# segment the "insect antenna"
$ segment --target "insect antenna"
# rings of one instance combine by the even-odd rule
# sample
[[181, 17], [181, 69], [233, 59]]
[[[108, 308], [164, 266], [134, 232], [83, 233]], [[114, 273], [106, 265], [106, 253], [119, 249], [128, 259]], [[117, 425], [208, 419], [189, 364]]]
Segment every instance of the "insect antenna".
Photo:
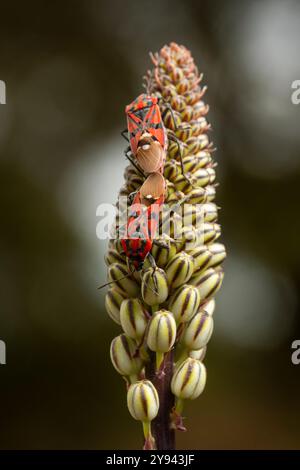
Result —
[[122, 280], [129, 277], [130, 276], [134, 273], [135, 269], [133, 267], [133, 270], [132, 270], [126, 275], [112, 281], [106, 283], [96, 288], [99, 290], [107, 286], [115, 283], [120, 281], [121, 280]]

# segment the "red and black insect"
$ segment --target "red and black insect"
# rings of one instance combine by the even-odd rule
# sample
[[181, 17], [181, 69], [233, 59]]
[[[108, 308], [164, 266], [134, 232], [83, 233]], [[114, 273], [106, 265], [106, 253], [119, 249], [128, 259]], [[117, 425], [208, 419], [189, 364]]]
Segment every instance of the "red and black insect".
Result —
[[166, 150], [167, 144], [167, 134], [162, 119], [157, 97], [144, 94], [140, 94], [133, 102], [126, 106], [125, 110], [127, 117], [127, 126], [131, 150], [134, 156], [136, 155], [138, 148], [139, 142], [143, 134], [146, 133], [150, 134], [154, 141], [159, 142], [164, 151]]
[[137, 271], [141, 270], [145, 259], [150, 252], [152, 247], [153, 240], [156, 236], [159, 222], [159, 216], [162, 205], [164, 201], [164, 196], [162, 195], [149, 206], [148, 207], [142, 204], [140, 190], [136, 195], [132, 204], [129, 210], [128, 219], [126, 238], [122, 238], [121, 243], [124, 251], [130, 262]]

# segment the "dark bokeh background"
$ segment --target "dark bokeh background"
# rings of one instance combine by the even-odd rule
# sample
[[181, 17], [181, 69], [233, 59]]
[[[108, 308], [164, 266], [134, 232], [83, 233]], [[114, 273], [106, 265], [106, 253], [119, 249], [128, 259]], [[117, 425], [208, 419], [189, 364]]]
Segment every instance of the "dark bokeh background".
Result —
[[0, 0], [0, 78], [7, 84], [7, 105], [0, 105], [0, 199], [1, 203], [0, 262], [0, 338], [7, 344], [7, 366], [0, 366], [1, 448], [137, 448], [141, 441], [139, 424], [132, 420], [126, 408], [124, 383], [111, 366], [108, 352], [111, 338], [119, 332], [104, 312], [103, 295], [95, 287], [106, 278], [103, 257], [106, 242], [96, 239], [96, 207], [102, 202], [114, 202], [126, 163], [122, 155], [124, 145], [118, 132], [124, 128], [124, 106], [141, 91], [142, 76], [150, 65], [148, 50], [154, 51], [173, 40], [190, 48], [209, 88], [206, 98], [211, 106], [210, 118], [217, 147], [219, 187], [218, 202], [222, 207], [221, 220], [228, 256], [224, 286], [217, 300], [216, 325], [207, 356], [208, 382], [204, 395], [186, 408], [188, 433], [178, 436], [178, 448], [300, 448], [300, 368], [291, 364], [291, 342], [300, 337], [299, 296], [300, 276], [299, 263], [300, 107], [291, 103], [291, 82], [300, 78], [299, 50], [300, 42], [300, 3], [295, 1], [154, 1], [94, 0], [9, 2]]

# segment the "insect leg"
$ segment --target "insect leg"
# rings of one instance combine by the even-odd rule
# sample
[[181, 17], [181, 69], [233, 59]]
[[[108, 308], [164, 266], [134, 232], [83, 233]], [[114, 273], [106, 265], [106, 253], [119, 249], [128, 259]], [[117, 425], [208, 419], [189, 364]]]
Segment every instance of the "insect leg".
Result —
[[174, 126], [175, 130], [177, 130], [178, 129], [175, 118], [173, 109], [172, 108], [170, 104], [163, 98], [160, 98], [163, 100], [165, 107], [167, 108], [163, 111], [162, 116], [163, 121], [168, 111], [170, 111]]
[[158, 294], [158, 286], [157, 279], [154, 275], [155, 271], [157, 268], [157, 266], [154, 258], [152, 254], [149, 251], [148, 255], [147, 255], [151, 266], [153, 270], [152, 273], [152, 278], [155, 290], [155, 294]]
[[179, 139], [172, 133], [168, 133], [168, 138], [177, 144], [179, 152], [180, 163], [182, 174], [188, 183], [193, 187], [195, 187], [191, 180], [188, 176], [186, 176], [184, 168], [183, 159], [181, 148], [179, 141]]
[[136, 165], [132, 158], [128, 156], [129, 149], [128, 149], [124, 151], [125, 156], [136, 169], [144, 178], [146, 177], [142, 170]]
[[[129, 142], [128, 135], [128, 131], [127, 128], [125, 129], [121, 132], [121, 136], [128, 142]], [[126, 133], [127, 135], [125, 135]]]

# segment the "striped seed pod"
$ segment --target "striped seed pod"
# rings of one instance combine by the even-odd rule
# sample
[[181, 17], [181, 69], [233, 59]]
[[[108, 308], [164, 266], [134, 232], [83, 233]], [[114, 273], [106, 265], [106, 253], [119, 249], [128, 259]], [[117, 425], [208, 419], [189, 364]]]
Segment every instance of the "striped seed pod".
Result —
[[188, 353], [191, 358], [199, 360], [201, 363], [204, 359], [207, 351], [207, 346], [204, 346], [203, 348], [196, 350], [190, 350], [189, 353]]
[[[168, 236], [163, 234], [160, 238], [154, 240], [151, 251], [152, 256], [155, 258], [156, 263], [160, 268], [164, 268], [167, 264], [175, 255], [177, 251], [177, 247], [175, 242], [172, 238]], [[147, 261], [143, 264], [147, 266]]]
[[208, 269], [198, 274], [197, 273], [190, 279], [190, 283], [198, 288], [201, 296], [201, 302], [210, 298], [218, 291], [221, 286], [223, 279], [224, 275], [222, 270], [218, 270], [214, 268], [208, 268]]
[[164, 270], [159, 268], [148, 268], [144, 273], [142, 277], [142, 281], [141, 290], [142, 297], [145, 303], [151, 306], [157, 305], [163, 303], [167, 299], [168, 295], [168, 287], [167, 278], [166, 274]]
[[109, 266], [108, 271], [108, 276], [109, 282], [113, 282], [116, 289], [117, 289], [131, 297], [137, 297], [140, 291], [139, 284], [134, 279], [130, 277], [125, 277], [130, 274], [127, 268], [122, 265], [118, 263], [114, 263]]
[[166, 267], [166, 274], [169, 286], [175, 288], [180, 286], [188, 281], [191, 277], [193, 273], [194, 268], [194, 264], [193, 257], [184, 252], [176, 254]]
[[213, 331], [213, 318], [204, 311], [200, 311], [194, 315], [192, 319], [188, 322], [185, 328], [182, 341], [189, 350], [195, 350], [203, 348], [208, 343]]
[[159, 410], [159, 399], [157, 391], [151, 381], [147, 380], [143, 380], [129, 386], [127, 393], [127, 406], [130, 413], [133, 418], [143, 423], [143, 430], [145, 439], [144, 450], [151, 450], [156, 448], [155, 440], [152, 435], [151, 430], [151, 421], [156, 418]]
[[209, 300], [206, 303], [202, 304], [201, 309], [201, 310], [206, 312], [209, 316], [213, 316], [215, 308], [215, 299], [213, 298]]
[[226, 250], [224, 245], [219, 243], [215, 243], [209, 246], [209, 251], [211, 255], [211, 259], [209, 260], [208, 267], [214, 267], [218, 266], [223, 262], [226, 257]]
[[148, 380], [143, 380], [137, 382], [129, 387], [127, 394], [127, 403], [129, 411], [133, 418], [143, 422], [148, 421], [152, 421], [157, 415], [159, 408], [159, 398], [156, 390], [153, 384]]
[[122, 376], [135, 377], [139, 373], [143, 366], [141, 358], [136, 356], [137, 346], [135, 341], [126, 335], [122, 334], [113, 339], [111, 344], [110, 353], [112, 363], [115, 368]]
[[176, 336], [176, 323], [174, 317], [172, 313], [166, 310], [160, 310], [155, 313], [152, 317], [150, 321], [146, 339], [148, 347], [153, 351], [159, 353], [164, 353], [170, 351], [175, 342]]
[[122, 303], [120, 309], [120, 322], [123, 329], [126, 334], [133, 339], [140, 340], [143, 336], [145, 332], [147, 326], [149, 315], [144, 307], [142, 303], [139, 299], [125, 299]]
[[172, 312], [177, 323], [183, 323], [189, 321], [197, 311], [199, 307], [200, 303], [200, 295], [198, 289], [192, 286], [186, 284], [176, 289], [170, 300], [168, 304], [168, 309]]
[[112, 287], [113, 288], [109, 289], [105, 297], [105, 306], [108, 313], [114, 322], [120, 325], [121, 324], [120, 317], [120, 311], [121, 305], [124, 300], [127, 296], [125, 294], [117, 290], [116, 288]]
[[173, 394], [180, 399], [188, 399], [192, 400], [197, 398], [203, 391], [206, 383], [206, 368], [199, 360], [191, 358], [187, 358], [176, 370], [173, 376], [171, 383], [171, 389]]
[[198, 274], [207, 268], [208, 265], [211, 259], [212, 255], [209, 249], [206, 245], [201, 245], [187, 252], [193, 257], [194, 261], [194, 274]]

